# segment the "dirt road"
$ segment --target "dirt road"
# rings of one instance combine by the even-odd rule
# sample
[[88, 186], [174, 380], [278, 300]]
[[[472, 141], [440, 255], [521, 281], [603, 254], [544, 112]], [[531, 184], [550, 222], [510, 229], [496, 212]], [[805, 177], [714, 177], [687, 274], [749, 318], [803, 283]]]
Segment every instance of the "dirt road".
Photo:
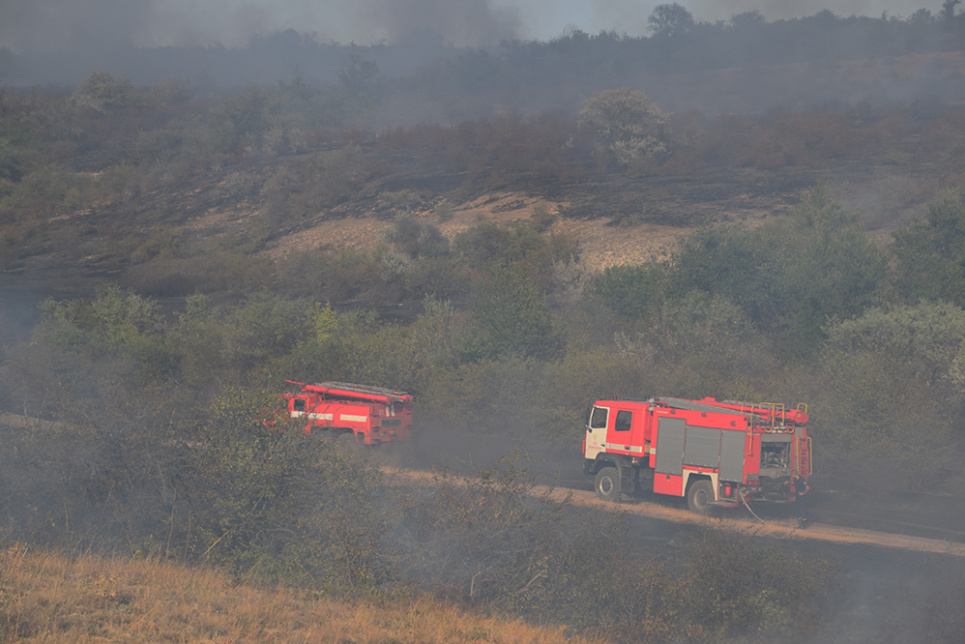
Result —
[[[566, 501], [574, 505], [638, 515], [674, 523], [683, 523], [720, 529], [748, 535], [783, 539], [814, 540], [844, 544], [860, 544], [961, 557], [965, 557], [965, 543], [809, 522], [805, 527], [799, 519], [781, 519], [767, 518], [761, 521], [728, 517], [702, 517], [683, 509], [678, 509], [645, 500], [636, 500], [618, 504], [600, 500], [590, 491], [557, 487], [535, 486], [531, 492], [534, 496], [544, 497], [561, 502]], [[417, 471], [385, 468], [383, 473], [398, 480], [430, 485], [434, 482], [434, 474]]]

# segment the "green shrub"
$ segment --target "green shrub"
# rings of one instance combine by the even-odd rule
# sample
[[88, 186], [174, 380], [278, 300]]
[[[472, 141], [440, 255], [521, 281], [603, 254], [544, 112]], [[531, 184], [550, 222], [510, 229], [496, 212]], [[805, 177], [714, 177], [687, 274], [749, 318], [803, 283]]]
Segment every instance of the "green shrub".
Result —
[[602, 300], [607, 305], [622, 315], [631, 318], [638, 318], [655, 311], [663, 299], [666, 287], [667, 267], [661, 264], [649, 265], [618, 265], [608, 267], [592, 281], [591, 292]]
[[[821, 379], [826, 385], [815, 404], [832, 412], [816, 417], [811, 429], [816, 441], [837, 458], [853, 464], [845, 469], [869, 487], [935, 488], [954, 465], [956, 457], [946, 447], [954, 440], [958, 406], [963, 398], [961, 371], [963, 343], [965, 339], [965, 313], [955, 305], [922, 303], [917, 306], [899, 306], [890, 310], [872, 309], [860, 317], [828, 327], [828, 339], [820, 359]], [[875, 476], [875, 470], [889, 474]]]
[[805, 560], [800, 556], [773, 546], [759, 545], [749, 537], [708, 530], [701, 533], [687, 545], [685, 586], [680, 595], [683, 619], [700, 628], [702, 641], [728, 641], [736, 637], [765, 641], [799, 637], [803, 632], [816, 629], [820, 625], [821, 605], [818, 600], [823, 600], [825, 610], [834, 605], [834, 581], [836, 574], [834, 567], [826, 561]]
[[503, 268], [496, 266], [490, 279], [480, 280], [473, 285], [472, 310], [474, 326], [463, 352], [468, 360], [493, 359], [503, 356], [517, 356], [523, 358], [554, 359], [560, 355], [563, 348], [561, 335], [555, 326], [545, 299], [520, 270], [510, 267]]
[[897, 262], [894, 285], [897, 296], [903, 303], [914, 304], [921, 300], [937, 301], [944, 300], [965, 307], [965, 278], [962, 274], [962, 266], [965, 261], [965, 205], [957, 196], [947, 195], [940, 201], [930, 205], [927, 218], [904, 226], [896, 232], [892, 249]]
[[560, 535], [553, 527], [561, 507], [545, 499], [531, 499], [529, 495], [535, 484], [520, 466], [524, 459], [517, 453], [505, 458], [467, 482], [445, 475], [438, 476], [435, 482], [438, 490], [430, 502], [409, 505], [402, 512], [410, 517], [406, 544], [408, 575], [425, 579], [432, 590], [451, 588], [459, 597], [483, 605], [497, 606], [528, 589], [543, 576], [544, 554], [557, 550], [552, 544]]
[[214, 400], [197, 435], [204, 448], [188, 454], [177, 485], [178, 502], [171, 517], [173, 540], [182, 545], [188, 559], [216, 562], [240, 576], [270, 583], [296, 584], [320, 588], [337, 595], [355, 595], [372, 589], [384, 581], [387, 574], [379, 544], [385, 523], [378, 472], [317, 435], [305, 435], [288, 425], [269, 429], [255, 421], [269, 398], [229, 388]]
[[720, 295], [743, 308], [754, 326], [774, 339], [776, 353], [786, 360], [808, 359], [814, 355], [824, 338], [823, 329], [829, 320], [844, 319], [859, 314], [873, 303], [884, 279], [885, 259], [875, 244], [858, 229], [854, 213], [845, 213], [819, 187], [788, 218], [754, 228], [732, 224], [703, 229], [683, 241], [673, 257], [668, 292], [669, 297], [682, 298], [695, 290]]

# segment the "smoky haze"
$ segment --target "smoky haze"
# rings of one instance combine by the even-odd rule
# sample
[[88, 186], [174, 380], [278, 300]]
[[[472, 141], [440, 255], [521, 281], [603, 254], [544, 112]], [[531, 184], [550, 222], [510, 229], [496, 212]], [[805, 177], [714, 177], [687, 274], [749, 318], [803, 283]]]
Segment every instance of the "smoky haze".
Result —
[[400, 41], [417, 30], [430, 30], [444, 35], [449, 42], [459, 46], [480, 46], [520, 37], [518, 13], [513, 7], [493, 5], [486, 0], [463, 0], [456, 2], [441, 0], [366, 0], [362, 2], [326, 4], [295, 2], [239, 2], [232, 0], [204, 3], [190, 3], [177, 0], [87, 0], [81, 3], [58, 0], [13, 0], [0, 9], [0, 44], [17, 53], [69, 50], [92, 45], [128, 44], [148, 48], [166, 46], [207, 46], [244, 47], [253, 37], [290, 29], [315, 34], [319, 41], [371, 43]]
[[[70, 50], [124, 44], [143, 48], [205, 46], [244, 47], [252, 38], [290, 29], [315, 35], [319, 41], [362, 44], [395, 43], [423, 30], [441, 34], [447, 43], [461, 47], [484, 47], [511, 39], [546, 40], [573, 28], [593, 33], [612, 30], [634, 36], [647, 34], [647, 17], [660, 2], [633, 2], [629, 0], [543, 0], [535, 3], [518, 0], [362, 0], [354, 2], [311, 3], [300, 0], [222, 0], [200, 3], [178, 0], [8, 0], [0, 5], [0, 46], [19, 54]], [[731, 0], [723, 2], [697, 1], [681, 2], [698, 20], [714, 22], [747, 11], [759, 11], [768, 21], [812, 15], [828, 7], [839, 16], [859, 15], [879, 17], [883, 14], [907, 16], [923, 6], [938, 14], [941, 2], [923, 3], [906, 0], [841, 0], [830, 7], [824, 2], [768, 2], [760, 0]]]

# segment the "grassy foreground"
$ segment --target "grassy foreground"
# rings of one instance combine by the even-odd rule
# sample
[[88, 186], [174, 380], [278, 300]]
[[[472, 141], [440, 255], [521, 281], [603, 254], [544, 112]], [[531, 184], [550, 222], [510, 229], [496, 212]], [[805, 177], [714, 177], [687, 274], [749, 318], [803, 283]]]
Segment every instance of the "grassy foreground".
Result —
[[583, 639], [565, 637], [561, 628], [537, 628], [515, 620], [506, 622], [465, 612], [460, 608], [425, 599], [379, 606], [369, 602], [351, 603], [312, 597], [287, 589], [262, 589], [235, 583], [218, 571], [189, 568], [172, 564], [85, 556], [75, 559], [53, 554], [34, 554], [16, 546], [0, 554], [0, 641], [49, 642], [113, 642], [120, 641], [248, 643], [253, 642], [426, 643], [448, 642], [525, 643], [588, 642]]

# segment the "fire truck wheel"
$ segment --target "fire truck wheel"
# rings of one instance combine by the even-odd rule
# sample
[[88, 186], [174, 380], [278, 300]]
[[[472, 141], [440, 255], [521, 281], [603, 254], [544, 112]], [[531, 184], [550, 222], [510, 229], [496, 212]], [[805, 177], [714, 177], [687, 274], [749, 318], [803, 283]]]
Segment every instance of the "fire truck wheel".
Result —
[[342, 449], [352, 449], [357, 443], [357, 439], [355, 435], [352, 431], [343, 431], [335, 435], [336, 444]]
[[599, 498], [606, 501], [619, 502], [621, 495], [621, 489], [620, 480], [617, 468], [613, 467], [603, 467], [597, 474], [595, 478], [595, 491]]
[[711, 482], [703, 478], [692, 483], [688, 489], [687, 496], [688, 508], [693, 512], [700, 515], [709, 515], [712, 507], [710, 503], [715, 499]]

